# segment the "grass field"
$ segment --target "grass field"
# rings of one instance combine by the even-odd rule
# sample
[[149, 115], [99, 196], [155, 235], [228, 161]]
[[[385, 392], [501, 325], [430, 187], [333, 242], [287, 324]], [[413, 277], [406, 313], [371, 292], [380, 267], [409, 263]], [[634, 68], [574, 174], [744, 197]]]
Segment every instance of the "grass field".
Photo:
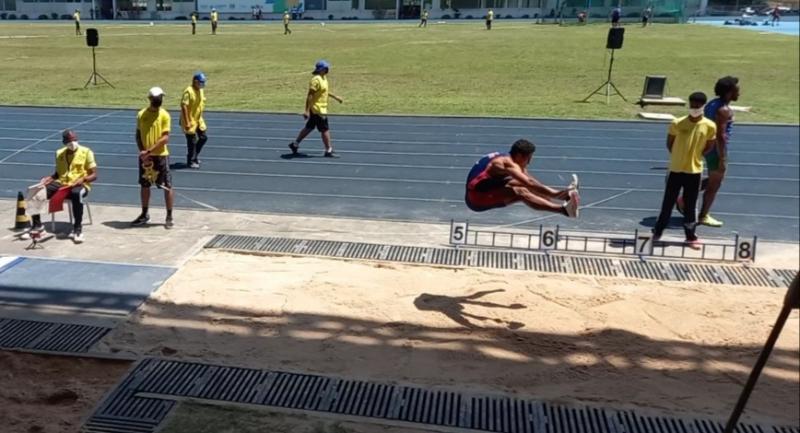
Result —
[[[1, 104], [136, 107], [144, 105], [147, 88], [160, 84], [168, 94], [167, 108], [176, 109], [181, 90], [189, 84], [193, 70], [203, 69], [209, 77], [207, 92], [210, 110], [251, 110], [300, 113], [308, 79], [315, 60], [323, 57], [332, 62], [331, 81], [333, 91], [346, 99], [344, 105], [333, 107], [332, 113], [436, 114], [630, 119], [639, 111], [633, 103], [641, 93], [645, 74], [667, 74], [669, 95], [686, 97], [694, 89], [712, 93], [716, 78], [729, 73], [741, 77], [742, 93], [740, 105], [753, 106], [753, 113], [738, 116], [742, 121], [798, 123], [800, 45], [796, 37], [693, 25], [656, 25], [647, 29], [628, 26], [624, 48], [617, 53], [614, 80], [631, 102], [627, 104], [617, 98], [608, 107], [600, 96], [587, 103], [578, 102], [605, 79], [605, 25], [559, 27], [518, 21], [497, 21], [492, 32], [484, 31], [482, 22], [476, 20], [417, 29], [415, 22], [376, 24], [344, 24], [294, 23], [294, 35], [283, 37], [280, 23], [256, 24], [221, 23], [220, 34], [211, 37], [208, 22], [200, 22], [199, 34], [192, 37], [187, 23], [127, 24], [100, 24], [101, 46], [98, 50], [98, 70], [118, 88], [81, 89], [91, 71], [91, 53], [82, 38], [74, 36], [72, 23], [0, 23], [0, 59], [3, 65]], [[662, 110], [656, 110], [681, 114], [684, 109]]]

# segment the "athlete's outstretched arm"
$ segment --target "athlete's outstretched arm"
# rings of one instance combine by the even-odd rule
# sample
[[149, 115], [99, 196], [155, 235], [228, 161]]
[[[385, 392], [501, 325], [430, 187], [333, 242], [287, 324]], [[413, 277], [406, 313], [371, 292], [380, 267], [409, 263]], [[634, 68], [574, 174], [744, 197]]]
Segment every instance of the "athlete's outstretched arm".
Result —
[[[557, 197], [561, 194], [559, 192], [545, 185], [521, 169], [512, 161], [504, 159], [497, 161], [496, 167], [498, 172], [502, 175], [511, 177], [519, 185], [524, 186], [541, 195], [548, 197]], [[495, 165], [495, 161], [492, 161], [492, 165]]]

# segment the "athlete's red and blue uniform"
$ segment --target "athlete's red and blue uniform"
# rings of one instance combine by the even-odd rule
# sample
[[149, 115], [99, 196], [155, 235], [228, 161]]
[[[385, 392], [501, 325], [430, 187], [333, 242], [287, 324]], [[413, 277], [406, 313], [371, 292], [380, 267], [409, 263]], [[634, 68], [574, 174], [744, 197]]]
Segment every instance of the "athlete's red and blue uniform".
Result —
[[492, 160], [498, 157], [507, 156], [509, 155], [504, 153], [494, 152], [484, 156], [474, 164], [467, 177], [466, 186], [465, 203], [471, 210], [480, 212], [496, 208], [504, 207], [513, 202], [517, 197], [513, 190], [505, 186], [511, 178], [505, 176], [501, 177], [491, 176], [488, 169]]

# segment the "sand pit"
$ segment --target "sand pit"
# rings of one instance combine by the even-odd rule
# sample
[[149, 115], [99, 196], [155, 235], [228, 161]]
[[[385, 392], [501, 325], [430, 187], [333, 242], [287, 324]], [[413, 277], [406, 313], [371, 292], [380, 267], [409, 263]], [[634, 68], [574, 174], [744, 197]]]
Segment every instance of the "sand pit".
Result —
[[109, 361], [70, 357], [46, 356], [0, 351], [0, 430], [4, 433], [73, 433], [79, 430], [81, 423], [92, 409], [109, 390], [113, 388], [129, 368], [130, 363], [121, 361]]
[[[103, 340], [103, 349], [271, 369], [320, 373], [367, 379], [447, 386], [460, 389], [512, 392], [522, 396], [561, 402], [581, 402], [621, 408], [649, 408], [664, 412], [726, 418], [782, 304], [785, 289], [757, 288], [548, 275], [471, 269], [463, 270], [307, 258], [254, 256], [204, 251], [186, 265], [134, 315]], [[752, 399], [747, 416], [754, 421], [798, 425], [799, 386], [798, 381], [798, 312], [794, 311]]]

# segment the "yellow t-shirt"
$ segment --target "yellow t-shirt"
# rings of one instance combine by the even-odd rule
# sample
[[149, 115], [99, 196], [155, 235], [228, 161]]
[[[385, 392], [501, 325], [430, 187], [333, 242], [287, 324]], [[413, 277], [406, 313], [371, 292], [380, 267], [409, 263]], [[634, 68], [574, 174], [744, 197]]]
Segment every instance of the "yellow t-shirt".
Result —
[[285, 25], [289, 24], [290, 19], [290, 15], [288, 13], [283, 15], [283, 24]]
[[192, 14], [192, 24], [196, 24], [197, 22], [197, 16], [194, 14]]
[[[165, 132], [169, 133], [171, 126], [171, 119], [169, 114], [165, 109], [161, 108], [156, 112], [150, 111], [149, 107], [140, 110], [137, 116], [137, 127], [144, 149], [152, 149]], [[169, 156], [168, 145], [165, 145], [160, 153], [154, 153], [153, 156]]]
[[[193, 86], [189, 85], [184, 91], [181, 101], [181, 105], [188, 107], [189, 112], [189, 116], [192, 121], [193, 126], [189, 132], [195, 132], [198, 127], [202, 131], [206, 131], [206, 125], [203, 116], [204, 109], [206, 100], [203, 89], [196, 90]], [[182, 127], [185, 126], [183, 115], [180, 118], [180, 123]]]
[[80, 22], [80, 14], [79, 12], [75, 12], [73, 15], [73, 17], [76, 22]]
[[676, 172], [693, 174], [702, 173], [703, 167], [703, 152], [708, 141], [715, 140], [716, 134], [716, 127], [715, 123], [704, 117], [696, 122], [692, 122], [688, 115], [681, 118], [673, 120], [669, 128], [668, 134], [675, 137], [670, 157], [670, 162], [669, 171]]
[[[70, 185], [79, 179], [88, 175], [89, 170], [97, 167], [95, 157], [92, 150], [84, 146], [78, 145], [77, 149], [73, 152], [68, 152], [68, 148], [64, 147], [56, 151], [56, 172], [58, 175], [58, 181], [64, 186]], [[91, 183], [83, 183], [87, 190], [91, 189]]]
[[218, 12], [212, 12], [211, 15], [211, 21], [213, 22], [217, 22], [218, 20]]
[[487, 14], [487, 20], [492, 21], [494, 17], [494, 12], [490, 10]]
[[325, 76], [319, 75], [314, 75], [309, 84], [309, 90], [313, 91], [311, 111], [316, 114], [325, 115], [327, 114], [328, 98], [328, 82]]

